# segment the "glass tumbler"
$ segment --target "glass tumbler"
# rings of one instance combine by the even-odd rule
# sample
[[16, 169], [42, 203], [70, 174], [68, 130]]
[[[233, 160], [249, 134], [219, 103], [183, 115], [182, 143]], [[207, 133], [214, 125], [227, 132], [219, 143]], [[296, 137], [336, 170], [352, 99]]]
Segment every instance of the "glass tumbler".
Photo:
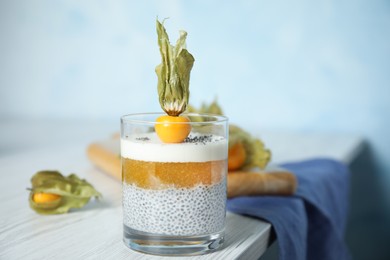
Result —
[[[122, 172], [124, 243], [131, 249], [145, 253], [161, 255], [196, 255], [215, 251], [223, 245], [226, 213], [226, 189], [228, 146], [228, 119], [223, 116], [204, 114], [184, 114], [191, 122], [157, 123], [156, 119], [163, 113], [127, 114], [121, 118], [121, 148]], [[174, 128], [186, 127], [191, 129], [189, 135], [181, 143], [165, 143], [161, 141], [155, 129], [159, 123], [168, 132]]]

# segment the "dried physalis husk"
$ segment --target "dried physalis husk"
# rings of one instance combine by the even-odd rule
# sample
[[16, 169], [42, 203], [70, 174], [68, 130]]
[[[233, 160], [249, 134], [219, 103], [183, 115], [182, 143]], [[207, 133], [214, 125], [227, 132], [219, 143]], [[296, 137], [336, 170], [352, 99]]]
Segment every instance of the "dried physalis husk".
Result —
[[189, 98], [189, 91], [190, 73], [193, 66], [194, 60], [193, 56], [186, 50], [186, 41], [187, 33], [184, 31], [180, 31], [180, 36], [175, 46], [171, 45], [169, 39], [168, 35], [163, 25], [164, 21], [161, 24], [157, 19], [156, 24], [158, 39], [158, 43], [162, 59], [161, 64], [158, 65], [155, 70], [158, 78], [158, 89], [159, 101], [162, 109], [170, 116], [177, 116], [186, 110]]
[[261, 140], [250, 135], [250, 134], [239, 127], [234, 125], [229, 125], [229, 148], [233, 147], [235, 144], [240, 143], [242, 144], [244, 148], [246, 153], [246, 157], [241, 169], [249, 169], [257, 167], [261, 169], [265, 168], [271, 158], [271, 153], [269, 149], [266, 149], [262, 141]]
[[[244, 130], [236, 125], [230, 124], [229, 127], [229, 150], [237, 144], [242, 145], [245, 151], [243, 156], [245, 156], [241, 165], [233, 170], [244, 169], [248, 169], [258, 167], [261, 169], [265, 168], [271, 158], [271, 154], [270, 150], [265, 148], [264, 143], [259, 139], [254, 137]], [[203, 103], [199, 110], [194, 107], [189, 105], [187, 108], [187, 112], [207, 113], [221, 115], [223, 115], [223, 112], [220, 106], [215, 99], [213, 102], [209, 104]], [[202, 118], [196, 118], [191, 118], [192, 121], [198, 121]]]
[[190, 113], [196, 113], [205, 114], [203, 113], [210, 114], [223, 115], [223, 111], [216, 99], [214, 101], [209, 104], [205, 103], [202, 103], [201, 107], [198, 109], [190, 105], [187, 106], [187, 112]]
[[87, 204], [89, 200], [93, 197], [99, 198], [101, 195], [92, 185], [85, 180], [79, 178], [76, 174], [71, 174], [66, 177], [57, 171], [39, 171], [31, 179], [32, 186], [29, 198], [30, 207], [38, 213], [41, 214], [59, 214], [66, 213], [73, 208], [80, 208]]

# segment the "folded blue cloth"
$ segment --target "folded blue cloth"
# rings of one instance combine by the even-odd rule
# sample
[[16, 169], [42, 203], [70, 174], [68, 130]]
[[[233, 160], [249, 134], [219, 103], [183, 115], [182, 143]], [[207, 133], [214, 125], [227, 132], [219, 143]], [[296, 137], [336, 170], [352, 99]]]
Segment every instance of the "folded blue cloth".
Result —
[[267, 196], [245, 197], [239, 197], [228, 200], [228, 210], [233, 212], [263, 219], [271, 223], [275, 231], [279, 246], [279, 259], [298, 260], [310, 259], [321, 260], [337, 260], [350, 259], [350, 255], [344, 240], [344, 233], [346, 225], [348, 206], [349, 180], [349, 172], [347, 167], [341, 163], [331, 159], [316, 159], [300, 162], [280, 165], [295, 174], [298, 180], [298, 187], [295, 196], [287, 197]]

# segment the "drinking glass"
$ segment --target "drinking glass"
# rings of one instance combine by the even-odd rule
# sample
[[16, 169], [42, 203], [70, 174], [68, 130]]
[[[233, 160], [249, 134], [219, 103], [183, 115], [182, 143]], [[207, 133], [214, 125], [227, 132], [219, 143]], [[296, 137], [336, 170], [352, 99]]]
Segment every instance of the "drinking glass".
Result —
[[[121, 118], [121, 149], [122, 171], [124, 242], [131, 249], [145, 253], [161, 255], [196, 255], [215, 251], [223, 245], [226, 211], [226, 189], [228, 146], [228, 119], [223, 116], [207, 114], [196, 114], [192, 113], [182, 115], [189, 118], [191, 122], [157, 123], [156, 119], [164, 114], [160, 113], [127, 114]], [[180, 143], [165, 143], [161, 141], [155, 130], [156, 124], [166, 124], [168, 130], [188, 124], [191, 130], [186, 139]]]

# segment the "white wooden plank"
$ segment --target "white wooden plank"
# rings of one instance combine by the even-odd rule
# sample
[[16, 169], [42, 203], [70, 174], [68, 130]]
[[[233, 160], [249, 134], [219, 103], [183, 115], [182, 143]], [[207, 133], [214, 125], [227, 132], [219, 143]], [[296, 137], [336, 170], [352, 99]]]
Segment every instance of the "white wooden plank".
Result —
[[[84, 146], [70, 146], [57, 147], [55, 151], [51, 148], [14, 156], [0, 158], [0, 199], [1, 203], [0, 238], [0, 259], [55, 259], [59, 258], [70, 259], [171, 259], [171, 257], [156, 257], [135, 252], [127, 248], [122, 241], [121, 184], [115, 180], [91, 166], [84, 155]], [[24, 189], [29, 186], [29, 179], [36, 171], [42, 169], [57, 169], [67, 174], [74, 172], [92, 182], [97, 189], [103, 193], [104, 197], [101, 202], [93, 201], [84, 208], [65, 215], [42, 216], [37, 214], [28, 207], [28, 192]], [[226, 240], [223, 249], [215, 253], [196, 257], [189, 257], [192, 259], [233, 259], [252, 252], [259, 257], [266, 249], [268, 242], [271, 225], [256, 219], [228, 213], [227, 217]]]
[[[88, 161], [85, 154], [86, 145], [93, 141], [103, 139], [118, 130], [115, 124], [105, 124], [86, 122], [28, 122], [13, 121], [1, 124], [0, 151], [0, 259], [163, 259], [132, 251], [123, 245], [122, 238], [121, 186], [119, 182], [95, 169]], [[69, 214], [56, 216], [39, 216], [29, 208], [27, 198], [30, 178], [36, 171], [44, 169], [57, 169], [66, 174], [74, 172], [93, 183], [96, 188], [103, 193], [104, 197], [100, 202], [93, 201], [83, 209]], [[321, 156], [333, 158], [349, 163], [353, 160], [363, 146], [363, 140], [357, 136], [322, 134], [263, 132], [258, 134], [273, 152], [273, 163], [300, 160]], [[271, 226], [263, 221], [233, 214], [228, 214], [227, 218], [226, 241], [223, 249], [213, 254], [190, 258], [197, 259], [250, 259], [257, 258], [266, 250]]]

